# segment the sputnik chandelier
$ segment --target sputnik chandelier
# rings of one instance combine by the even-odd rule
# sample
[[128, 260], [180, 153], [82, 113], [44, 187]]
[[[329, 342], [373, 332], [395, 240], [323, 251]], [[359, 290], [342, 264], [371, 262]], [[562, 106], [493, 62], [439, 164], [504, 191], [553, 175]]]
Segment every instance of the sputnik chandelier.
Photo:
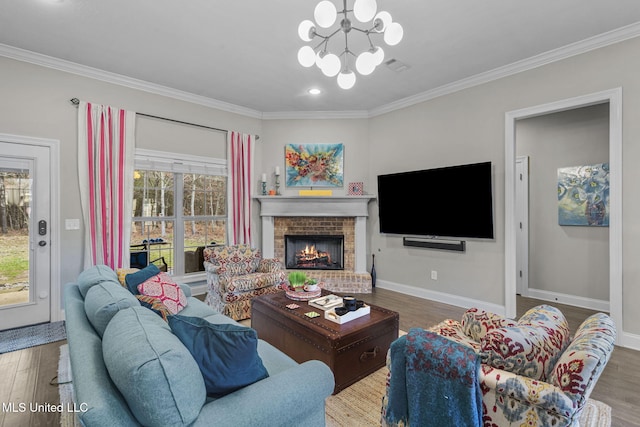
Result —
[[[374, 45], [371, 36], [381, 34], [386, 44], [393, 46], [399, 43], [403, 36], [403, 28], [399, 23], [393, 22], [390, 13], [383, 11], [377, 13], [377, 7], [376, 0], [354, 0], [353, 9], [347, 9], [347, 0], [343, 0], [343, 10], [338, 12], [332, 1], [324, 0], [318, 3], [314, 12], [315, 23], [310, 20], [303, 20], [298, 28], [299, 37], [306, 42], [310, 42], [317, 37], [322, 41], [314, 47], [307, 45], [303, 46], [298, 52], [298, 62], [305, 67], [312, 67], [315, 63], [326, 76], [331, 77], [337, 76], [337, 84], [343, 89], [349, 89], [353, 87], [356, 81], [356, 76], [351, 67], [355, 62], [355, 69], [362, 75], [369, 75], [384, 61], [384, 51], [380, 46]], [[363, 34], [368, 42], [368, 48], [357, 55], [350, 49], [349, 36], [352, 31]], [[344, 52], [336, 54], [327, 52], [330, 39], [337, 34], [344, 34]], [[364, 24], [369, 23], [368, 30], [354, 27], [348, 13], [352, 13], [356, 20]], [[338, 28], [330, 29], [336, 22], [338, 14], [343, 15]], [[318, 33], [317, 27], [327, 29], [329, 35], [322, 35]]]

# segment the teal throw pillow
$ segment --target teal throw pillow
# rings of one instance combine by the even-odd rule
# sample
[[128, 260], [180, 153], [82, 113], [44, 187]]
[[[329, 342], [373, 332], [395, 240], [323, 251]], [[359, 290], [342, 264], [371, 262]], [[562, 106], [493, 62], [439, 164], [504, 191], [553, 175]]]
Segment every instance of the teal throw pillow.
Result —
[[138, 300], [125, 289], [116, 281], [112, 280], [106, 280], [91, 287], [86, 294], [84, 307], [87, 318], [98, 334], [102, 337], [107, 326], [115, 315], [122, 310], [131, 307], [140, 306]]
[[220, 397], [258, 381], [268, 377], [268, 373], [257, 351], [257, 334], [255, 330], [250, 328], [233, 324], [213, 324], [202, 318], [174, 315], [167, 318], [172, 331], [182, 342], [191, 353], [199, 367], [205, 382], [207, 394], [212, 397]]
[[128, 289], [134, 296], [139, 294], [137, 287], [144, 282], [160, 273], [159, 268], [153, 264], [149, 264], [148, 266], [134, 273], [128, 274], [125, 277], [125, 282]]
[[[147, 426], [191, 426], [199, 415], [206, 400], [206, 390], [202, 376], [194, 359], [185, 347], [161, 318], [146, 308], [138, 306], [122, 310], [116, 314], [106, 328], [102, 342], [102, 356], [110, 377], [140, 425]], [[105, 419], [100, 425], [131, 425], [131, 423], [114, 419]], [[103, 405], [112, 405], [111, 401], [105, 401]], [[90, 407], [89, 414], [95, 409]]]
[[85, 298], [89, 289], [93, 286], [104, 281], [117, 280], [117, 274], [109, 267], [105, 265], [95, 265], [81, 272], [76, 281], [83, 298]]

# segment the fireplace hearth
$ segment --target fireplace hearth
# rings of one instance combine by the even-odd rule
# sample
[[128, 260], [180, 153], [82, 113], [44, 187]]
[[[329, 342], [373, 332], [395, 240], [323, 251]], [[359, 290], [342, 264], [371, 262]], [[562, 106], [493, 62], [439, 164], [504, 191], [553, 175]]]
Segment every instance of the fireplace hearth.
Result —
[[331, 270], [344, 270], [344, 236], [328, 235], [285, 235], [285, 265], [287, 269]]

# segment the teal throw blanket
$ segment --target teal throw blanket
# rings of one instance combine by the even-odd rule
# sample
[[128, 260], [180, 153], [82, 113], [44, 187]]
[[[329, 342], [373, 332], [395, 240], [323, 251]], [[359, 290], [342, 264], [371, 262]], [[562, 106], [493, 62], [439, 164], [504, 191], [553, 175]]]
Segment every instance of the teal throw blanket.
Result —
[[392, 343], [390, 351], [391, 363], [391, 376], [387, 388], [387, 406], [385, 416], [386, 423], [390, 426], [402, 425], [409, 426], [441, 427], [482, 426], [482, 396], [479, 383], [480, 358], [474, 350], [440, 335], [418, 328], [412, 328], [407, 335], [399, 338]]

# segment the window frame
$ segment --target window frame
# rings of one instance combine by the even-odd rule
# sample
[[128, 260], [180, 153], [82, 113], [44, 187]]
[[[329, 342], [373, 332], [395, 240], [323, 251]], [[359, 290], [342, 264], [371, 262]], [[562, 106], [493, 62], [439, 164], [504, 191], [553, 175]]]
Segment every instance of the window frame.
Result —
[[[143, 170], [173, 173], [174, 210], [172, 216], [162, 217], [167, 221], [173, 221], [173, 248], [174, 252], [172, 278], [185, 283], [198, 282], [206, 279], [206, 272], [201, 272], [185, 274], [185, 259], [174, 254], [184, 253], [185, 221], [199, 221], [212, 219], [210, 215], [197, 215], [193, 216], [183, 214], [184, 190], [183, 179], [176, 179], [176, 175], [195, 174], [215, 176], [222, 176], [228, 180], [227, 160], [223, 159], [144, 149], [135, 148], [134, 170]], [[229, 194], [227, 181], [226, 194], [226, 215], [214, 217], [216, 219], [225, 219], [225, 241], [228, 241], [229, 233]], [[159, 217], [132, 217], [132, 223], [142, 221], [157, 221]]]

